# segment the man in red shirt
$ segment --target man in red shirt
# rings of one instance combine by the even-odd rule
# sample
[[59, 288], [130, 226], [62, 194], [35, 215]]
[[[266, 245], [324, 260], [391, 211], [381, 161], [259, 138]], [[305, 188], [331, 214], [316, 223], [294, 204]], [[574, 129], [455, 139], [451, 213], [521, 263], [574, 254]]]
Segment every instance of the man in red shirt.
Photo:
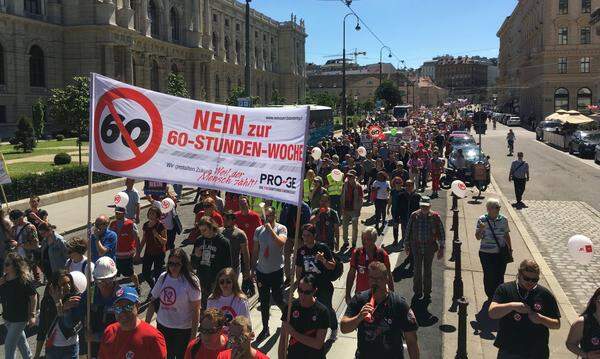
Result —
[[196, 213], [195, 221], [198, 222], [202, 217], [207, 216], [211, 217], [215, 221], [219, 227], [223, 227], [224, 222], [221, 214], [217, 211], [216, 206], [215, 200], [211, 198], [206, 198], [201, 202], [199, 210]]
[[129, 277], [136, 287], [139, 287], [139, 282], [137, 277], [134, 273], [133, 264], [134, 266], [134, 257], [139, 259], [141, 246], [138, 234], [138, 229], [134, 221], [125, 218], [125, 208], [119, 207], [115, 207], [115, 220], [110, 224], [109, 228], [117, 234], [117, 241], [115, 255], [116, 259], [115, 261], [118, 273], [119, 274], [125, 277]]
[[238, 316], [229, 323], [229, 338], [232, 348], [221, 352], [217, 357], [217, 359], [230, 359], [234, 358], [253, 359], [269, 359], [268, 356], [252, 347], [251, 343], [254, 339], [254, 335], [248, 318], [242, 316]]
[[239, 200], [240, 211], [235, 212], [236, 219], [236, 223], [237, 227], [241, 229], [246, 235], [248, 241], [248, 245], [249, 253], [252, 254], [253, 252], [253, 244], [254, 234], [257, 228], [263, 225], [261, 218], [258, 213], [250, 209], [247, 197], [243, 196]]
[[117, 321], [106, 328], [100, 346], [98, 357], [100, 359], [131, 358], [158, 359], [164, 359], [167, 357], [165, 340], [162, 334], [154, 327], [138, 318], [139, 297], [135, 289], [131, 287], [124, 287], [117, 290], [113, 308]]
[[376, 246], [376, 241], [378, 237], [378, 231], [373, 227], [366, 227], [362, 232], [361, 236], [363, 247], [355, 249], [352, 253], [350, 261], [350, 267], [346, 281], [346, 302], [349, 303], [352, 297], [351, 291], [356, 277], [356, 284], [355, 293], [357, 294], [363, 291], [370, 289], [368, 274], [368, 267], [371, 262], [376, 261], [384, 263], [388, 272], [388, 286], [390, 291], [394, 291], [394, 283], [391, 274], [389, 256], [385, 250]]

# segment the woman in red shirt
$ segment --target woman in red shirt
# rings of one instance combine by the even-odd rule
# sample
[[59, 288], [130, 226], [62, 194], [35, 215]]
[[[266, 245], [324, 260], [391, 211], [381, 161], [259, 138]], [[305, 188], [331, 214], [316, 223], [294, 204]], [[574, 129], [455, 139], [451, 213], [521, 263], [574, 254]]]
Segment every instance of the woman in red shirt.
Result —
[[221, 352], [216, 359], [230, 359], [234, 358], [251, 359], [269, 359], [269, 357], [263, 353], [255, 349], [251, 345], [251, 343], [254, 339], [254, 334], [251, 328], [249, 319], [243, 316], [237, 316], [229, 325], [229, 337], [232, 348]]
[[157, 279], [164, 270], [164, 265], [167, 237], [167, 231], [165, 227], [159, 220], [161, 216], [161, 210], [154, 206], [150, 206], [147, 213], [148, 221], [143, 224], [143, 235], [140, 248], [140, 253], [145, 245], [145, 250], [142, 263], [142, 276], [148, 284], [152, 289]]
[[200, 335], [195, 339], [191, 340], [186, 350], [184, 359], [217, 359], [218, 354], [225, 350], [229, 338], [223, 333], [223, 328], [226, 323], [226, 319], [223, 313], [218, 308], [207, 308], [201, 316], [199, 331]]

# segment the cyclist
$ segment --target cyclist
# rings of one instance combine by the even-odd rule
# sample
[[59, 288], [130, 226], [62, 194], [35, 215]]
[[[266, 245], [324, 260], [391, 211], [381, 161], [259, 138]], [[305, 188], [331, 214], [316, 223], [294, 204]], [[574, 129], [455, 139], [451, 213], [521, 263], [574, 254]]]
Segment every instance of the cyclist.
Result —
[[515, 139], [515, 135], [511, 128], [509, 131], [506, 137], [507, 142], [508, 146], [509, 152], [508, 156], [513, 156], [514, 144]]

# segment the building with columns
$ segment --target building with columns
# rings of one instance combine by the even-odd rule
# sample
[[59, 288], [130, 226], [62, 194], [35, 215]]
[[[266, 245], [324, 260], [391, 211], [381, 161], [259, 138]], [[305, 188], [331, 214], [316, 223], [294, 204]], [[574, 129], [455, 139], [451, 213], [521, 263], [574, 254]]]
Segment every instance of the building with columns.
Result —
[[[0, 0], [0, 138], [6, 138], [13, 132], [16, 120], [21, 116], [31, 116], [33, 103], [39, 98], [47, 96], [50, 89], [66, 86], [73, 77], [96, 72], [128, 83], [162, 92], [166, 91], [168, 73], [173, 72], [181, 73], [185, 77], [191, 97], [212, 102], [224, 102], [233, 88], [244, 85], [245, 51], [245, 5], [234, 0]], [[252, 10], [250, 35], [251, 81], [251, 95], [260, 97], [262, 104], [268, 104], [275, 89], [291, 103], [297, 102], [304, 97], [306, 84], [305, 65], [305, 43], [306, 33], [303, 20], [298, 21], [294, 15], [287, 21], [280, 22]]]
[[570, 110], [587, 111], [589, 105], [598, 104], [600, 97], [600, 30], [590, 25], [591, 12], [600, 7], [600, 0], [521, 0], [516, 5], [511, 15], [507, 17], [497, 33], [500, 40], [498, 91], [497, 105], [504, 111], [519, 114], [525, 124], [534, 125], [548, 115], [560, 109]]

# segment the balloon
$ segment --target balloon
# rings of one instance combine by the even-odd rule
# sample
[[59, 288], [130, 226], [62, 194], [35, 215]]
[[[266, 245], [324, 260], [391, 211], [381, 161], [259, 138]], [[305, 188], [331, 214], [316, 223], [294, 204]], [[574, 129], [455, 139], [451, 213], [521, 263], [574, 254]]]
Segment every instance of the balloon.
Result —
[[452, 193], [458, 197], [459, 198], [463, 198], [467, 197], [468, 193], [467, 187], [466, 186], [463, 181], [458, 180], [456, 180], [452, 182], [451, 187]]
[[362, 157], [366, 157], [367, 153], [366, 148], [362, 146], [360, 147], [358, 147], [357, 151], [358, 155]]
[[573, 235], [568, 241], [568, 249], [570, 254], [574, 261], [582, 265], [588, 265], [591, 261], [593, 257], [593, 244], [591, 240], [587, 237], [583, 235]]
[[318, 147], [314, 147], [311, 152], [311, 156], [312, 156], [314, 160], [319, 160], [321, 158], [322, 152], [320, 148]]
[[129, 198], [126, 192], [120, 192], [116, 194], [114, 198], [114, 202], [115, 206], [124, 208], [125, 207], [126, 207], [129, 201]]
[[333, 169], [331, 173], [332, 177], [335, 181], [342, 181], [343, 177], [343, 173], [338, 169]]
[[160, 207], [161, 213], [165, 214], [170, 212], [174, 209], [175, 205], [174, 200], [170, 198], [166, 198], [161, 201], [161, 209]]
[[390, 130], [390, 134], [393, 136], [396, 136], [397, 134], [397, 128], [393, 128]]
[[74, 271], [70, 272], [70, 274], [71, 278], [72, 276], [74, 286], [77, 291], [78, 294], [84, 293], [86, 291], [87, 285], [87, 280], [85, 274], [79, 271]]

